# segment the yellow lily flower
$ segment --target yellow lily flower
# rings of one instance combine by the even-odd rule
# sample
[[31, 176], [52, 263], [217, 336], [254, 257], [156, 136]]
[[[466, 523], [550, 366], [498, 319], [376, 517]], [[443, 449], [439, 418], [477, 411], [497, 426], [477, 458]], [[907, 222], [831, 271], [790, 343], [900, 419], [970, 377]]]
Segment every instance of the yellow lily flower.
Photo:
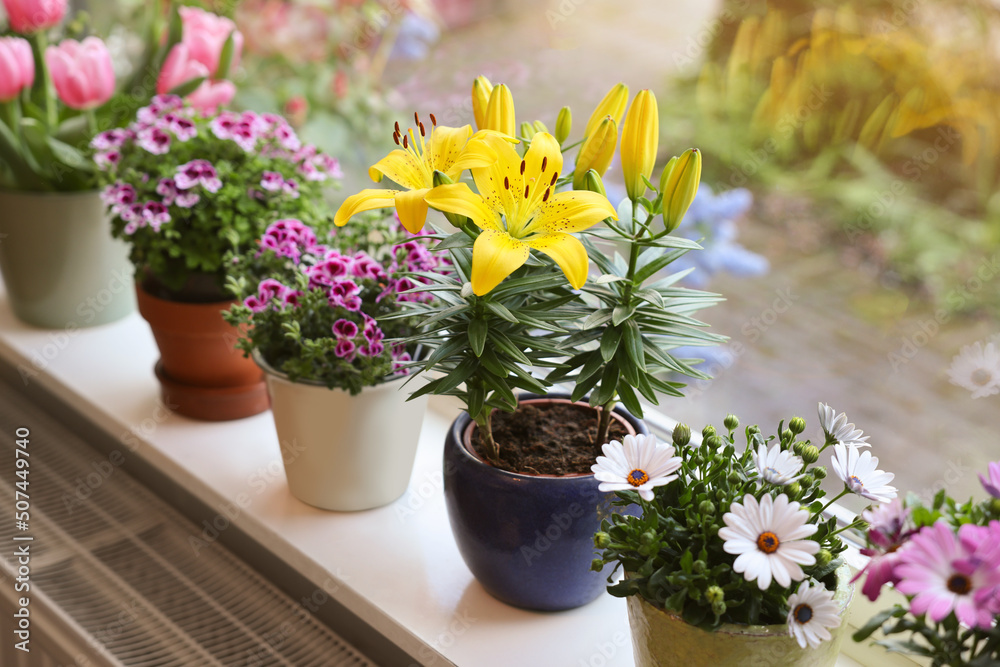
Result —
[[410, 128], [405, 135], [400, 132], [399, 123], [395, 125], [394, 139], [401, 148], [396, 149], [369, 169], [369, 175], [373, 181], [380, 182], [384, 176], [402, 186], [405, 190], [367, 189], [347, 198], [335, 215], [335, 224], [343, 227], [355, 213], [394, 206], [405, 229], [413, 234], [419, 232], [425, 224], [428, 206], [424, 196], [434, 187], [433, 174], [437, 169], [456, 181], [463, 168], [457, 161], [472, 132], [471, 125], [456, 128], [437, 126], [433, 114], [430, 136], [425, 140], [426, 128], [415, 114], [418, 132]]
[[474, 294], [485, 295], [525, 263], [532, 248], [547, 254], [558, 264], [574, 289], [585, 284], [590, 262], [583, 244], [571, 235], [609, 217], [617, 219], [614, 208], [606, 197], [587, 191], [554, 192], [555, 186], [563, 167], [563, 158], [559, 144], [551, 134], [542, 132], [535, 135], [523, 159], [505, 138], [495, 133], [480, 134], [469, 141], [461, 162], [470, 168], [479, 193], [475, 193], [464, 183], [440, 185], [426, 195], [426, 202], [436, 209], [468, 217], [483, 231], [474, 243], [471, 281]]

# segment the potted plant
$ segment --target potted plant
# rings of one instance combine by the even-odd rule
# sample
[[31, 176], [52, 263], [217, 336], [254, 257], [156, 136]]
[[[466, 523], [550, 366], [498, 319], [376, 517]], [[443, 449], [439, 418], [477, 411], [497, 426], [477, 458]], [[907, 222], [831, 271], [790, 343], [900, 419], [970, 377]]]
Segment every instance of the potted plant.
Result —
[[156, 96], [129, 127], [100, 134], [94, 141], [101, 147], [96, 156], [105, 188], [101, 195], [111, 212], [113, 234], [131, 245], [131, 259], [137, 270], [136, 288], [140, 313], [150, 323], [162, 356], [155, 369], [162, 387], [165, 404], [176, 405], [179, 413], [199, 419], [222, 420], [244, 417], [266, 410], [268, 403], [261, 371], [233, 347], [239, 333], [220, 314], [233, 303], [226, 289], [227, 253], [250, 249], [270, 222], [290, 217], [314, 223], [327, 215], [320, 188], [340, 175], [337, 161], [302, 143], [284, 119], [270, 114], [200, 111], [173, 95]]
[[[601, 554], [592, 567], [600, 570], [610, 563], [625, 570], [623, 579], [607, 587], [612, 596], [627, 597], [636, 663], [638, 667], [741, 665], [799, 666], [835, 664], [846, 627], [843, 620], [852, 596], [850, 571], [839, 557], [846, 547], [839, 534], [864, 524], [859, 518], [845, 527], [823, 513], [835, 500], [850, 492], [878, 502], [894, 498], [893, 475], [877, 469], [878, 459], [861, 449], [869, 445], [846, 419], [821, 404], [821, 419], [827, 437], [821, 448], [799, 439], [807, 424], [799, 417], [778, 425], [778, 435], [764, 436], [757, 425], [745, 428], [745, 446], [738, 450], [735, 438], [740, 421], [732, 414], [725, 419], [723, 434], [706, 425], [699, 442], [691, 442], [691, 430], [683, 424], [673, 429], [672, 444], [657, 443], [653, 436], [608, 442], [593, 468], [602, 490], [615, 492], [618, 504], [639, 509], [638, 513], [613, 515], [593, 538]], [[845, 486], [842, 494], [827, 500], [821, 484], [828, 470], [816, 464], [827, 448], [833, 448], [832, 469]]]
[[[99, 128], [113, 127], [125, 121], [119, 110], [132, 99], [147, 100], [152, 92], [128, 82], [128, 94], [116, 94], [116, 80], [109, 51], [100, 37], [86, 35], [82, 23], [62, 27], [67, 10], [67, 0], [3, 0], [12, 36], [0, 37], [0, 207], [5, 212], [0, 221], [0, 269], [13, 312], [24, 322], [46, 328], [74, 328], [113, 322], [135, 309], [126, 246], [109, 238], [109, 224], [98, 196], [92, 163], [87, 158], [87, 143]], [[155, 65], [163, 21], [158, 15], [148, 19], [145, 60]], [[50, 33], [66, 37], [56, 44], [50, 44]]]
[[[554, 136], [539, 122], [522, 124], [517, 131], [511, 92], [480, 77], [473, 85], [473, 106], [480, 131], [467, 141], [456, 129], [437, 127], [434, 116], [403, 133], [397, 125], [393, 137], [401, 147], [374, 166], [371, 174], [393, 178], [404, 190], [367, 190], [347, 199], [335, 219], [341, 225], [356, 211], [395, 204], [411, 232], [423, 226], [428, 207], [441, 211], [459, 231], [440, 237], [439, 250], [448, 252], [455, 270], [444, 276], [426, 275], [436, 303], [408, 303], [403, 316], [420, 315], [423, 326], [410, 340], [429, 349], [421, 369], [440, 375], [412, 394], [456, 395], [466, 408], [451, 427], [445, 446], [445, 491], [452, 528], [465, 561], [488, 592], [511, 605], [540, 610], [568, 609], [589, 602], [602, 592], [601, 576], [588, 571], [590, 532], [610, 511], [588, 466], [606, 437], [646, 433], [636, 392], [655, 404], [659, 393], [678, 394], [680, 385], [659, 379], [668, 370], [704, 377], [668, 351], [673, 345], [717, 343], [690, 314], [718, 300], [714, 295], [674, 286], [678, 276], [660, 278], [659, 273], [697, 243], [669, 236], [697, 188], [700, 156], [690, 152], [649, 200], [643, 195], [656, 155], [655, 101], [646, 90], [633, 105], [623, 131], [622, 156], [626, 171], [637, 179], [623, 219], [604, 193], [600, 175], [609, 165], [618, 143], [617, 125], [625, 113], [629, 90], [621, 84], [610, 91], [589, 121], [575, 166], [567, 165], [562, 150], [572, 127], [568, 108], [560, 112]], [[549, 393], [554, 382], [570, 382], [570, 393]], [[651, 223], [666, 208], [670, 230]], [[420, 182], [401, 166], [422, 164]], [[588, 282], [589, 257], [603, 274]], [[478, 192], [457, 179], [469, 169]], [[628, 260], [615, 253], [616, 244], [627, 253]]]
[[879, 629], [885, 638], [877, 642], [890, 650], [928, 658], [935, 665], [979, 667], [1000, 664], [1000, 497], [1000, 461], [988, 464], [988, 476], [980, 475], [980, 479], [989, 496], [985, 501], [958, 503], [941, 489], [928, 504], [912, 493], [903, 501], [897, 499], [865, 512], [867, 547], [862, 552], [871, 559], [858, 577], [864, 577], [863, 593], [874, 602], [890, 586], [906, 598], [873, 617], [867, 625], [853, 635], [855, 641], [864, 641]]
[[398, 498], [408, 486], [427, 399], [408, 402], [400, 389], [416, 351], [415, 346], [395, 342], [415, 332], [414, 317], [385, 320], [409, 300], [428, 301], [430, 294], [409, 291], [420, 283], [407, 276], [415, 271], [436, 271], [440, 268], [425, 239], [409, 235], [393, 220], [374, 216], [360, 235], [347, 230], [333, 236], [318, 235], [298, 220], [280, 220], [268, 226], [256, 249], [237, 258], [229, 286], [241, 301], [224, 316], [242, 332], [238, 344], [265, 372], [290, 491], [303, 502], [328, 510], [353, 511], [382, 506]]

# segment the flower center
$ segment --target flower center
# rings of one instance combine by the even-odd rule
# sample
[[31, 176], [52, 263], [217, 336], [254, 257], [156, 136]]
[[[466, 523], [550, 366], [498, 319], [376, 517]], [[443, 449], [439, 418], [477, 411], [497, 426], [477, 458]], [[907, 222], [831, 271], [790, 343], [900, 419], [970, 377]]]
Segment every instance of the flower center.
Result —
[[766, 467], [765, 470], [765, 474], [768, 475], [776, 477], [780, 476], [780, 473], [776, 468], [772, 467]]
[[947, 580], [947, 587], [950, 592], [960, 595], [966, 595], [971, 591], [972, 587], [971, 580], [967, 576], [955, 573]]
[[852, 490], [859, 490], [865, 488], [862, 481], [857, 475], [853, 475], [848, 479], [848, 483]]
[[993, 379], [993, 375], [988, 370], [980, 368], [974, 371], [971, 377], [972, 382], [976, 385], [982, 387], [990, 383]]
[[757, 540], [758, 548], [766, 554], [771, 554], [778, 550], [780, 543], [780, 541], [775, 533], [768, 531], [760, 534]]
[[798, 624], [807, 624], [813, 617], [813, 609], [807, 604], [800, 604], [793, 610], [793, 617]]
[[649, 481], [649, 476], [643, 469], [634, 469], [627, 475], [626, 480], [634, 487], [638, 487]]

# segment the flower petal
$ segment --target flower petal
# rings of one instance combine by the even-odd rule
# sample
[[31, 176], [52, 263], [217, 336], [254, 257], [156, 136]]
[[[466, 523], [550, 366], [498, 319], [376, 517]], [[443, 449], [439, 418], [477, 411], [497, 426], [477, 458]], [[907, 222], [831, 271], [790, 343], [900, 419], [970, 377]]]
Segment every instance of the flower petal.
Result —
[[589, 260], [585, 249], [582, 243], [570, 234], [559, 233], [557, 234], [547, 234], [533, 237], [525, 242], [526, 245], [550, 256], [559, 266], [574, 289], [580, 289], [586, 281], [589, 268]]
[[369, 176], [376, 182], [380, 182], [383, 175], [400, 185], [408, 189], [427, 188], [433, 185], [431, 174], [411, 152], [400, 149], [395, 149], [369, 169]]
[[563, 232], [572, 233], [586, 229], [607, 218], [617, 219], [617, 213], [608, 199], [600, 194], [588, 191], [567, 191], [553, 194], [539, 206], [537, 215], [525, 229], [525, 233]]
[[527, 261], [529, 254], [528, 245], [497, 229], [485, 229], [474, 242], [471, 283], [475, 294], [481, 296], [489, 292], [508, 276], [519, 268]]
[[503, 231], [496, 212], [490, 208], [481, 196], [475, 193], [464, 183], [440, 185], [432, 189], [425, 197], [426, 203], [437, 210], [458, 214], [469, 218], [483, 230], [490, 230]]
[[430, 190], [429, 188], [423, 188], [400, 192], [395, 199], [396, 207], [401, 223], [406, 230], [413, 234], [419, 233], [425, 224], [428, 208], [425, 197]]
[[347, 198], [338, 210], [335, 216], [335, 225], [344, 226], [352, 216], [361, 212], [395, 206], [395, 197], [401, 192], [396, 190], [374, 189], [367, 189]]

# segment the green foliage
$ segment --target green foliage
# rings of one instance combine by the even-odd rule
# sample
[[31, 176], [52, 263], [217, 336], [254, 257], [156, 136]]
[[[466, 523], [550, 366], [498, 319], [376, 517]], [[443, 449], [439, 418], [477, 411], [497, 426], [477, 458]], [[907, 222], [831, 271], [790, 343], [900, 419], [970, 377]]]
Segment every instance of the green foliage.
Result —
[[[725, 552], [718, 531], [725, 526], [723, 516], [734, 502], [741, 504], [748, 493], [758, 500], [767, 495], [774, 497], [783, 493], [809, 511], [809, 522], [819, 528], [810, 538], [832, 557], [803, 568], [806, 576], [832, 590], [836, 585], [835, 572], [842, 562], [838, 557], [845, 549], [834, 519], [825, 519], [822, 514], [824, 495], [815, 467], [803, 462], [797, 485], [777, 486], [761, 478], [751, 454], [760, 444], [780, 443], [781, 450], [792, 450], [797, 443], [790, 430], [783, 435], [764, 438], [756, 425], [744, 429], [745, 447], [737, 453], [735, 431], [703, 437], [700, 444], [686, 442], [691, 431], [682, 425], [675, 429], [676, 454], [683, 459], [677, 480], [655, 489], [652, 502], [643, 501], [635, 491], [617, 492], [619, 506], [639, 505], [642, 514], [615, 514], [604, 521], [596, 542], [603, 550], [593, 567], [614, 563], [628, 574], [617, 584], [611, 574], [608, 590], [614, 596], [640, 595], [653, 605], [679, 613], [688, 623], [709, 629], [724, 623], [759, 624], [784, 624], [787, 613], [787, 598], [798, 586], [798, 581], [784, 589], [774, 580], [765, 592], [732, 568], [735, 556]], [[739, 420], [727, 419], [728, 425], [736, 426]]]
[[[322, 195], [322, 184], [340, 174], [334, 160], [301, 145], [291, 128], [280, 117], [224, 112], [217, 117], [196, 114], [190, 107], [178, 107], [177, 97], [157, 97], [151, 106], [141, 110], [128, 135], [104, 134], [97, 138], [113, 146], [98, 154], [98, 164], [107, 166], [99, 175], [112, 213], [112, 233], [131, 244], [131, 259], [141, 274], [150, 275], [171, 290], [180, 290], [192, 275], [207, 274], [214, 276], [220, 289], [224, 282], [227, 252], [242, 253], [250, 249], [269, 223], [286, 218], [322, 225], [330, 216]], [[185, 189], [180, 179], [196, 159], [218, 179], [214, 189], [204, 180]], [[223, 122], [250, 126], [251, 138], [236, 140], [212, 127]], [[165, 205], [169, 220], [157, 226], [147, 221], [143, 207], [148, 203]], [[147, 135], [154, 131], [167, 134], [168, 150], [160, 155], [151, 151]], [[193, 124], [192, 138], [172, 130], [171, 115]], [[265, 187], [265, 179], [276, 179], [277, 189]], [[192, 195], [198, 199], [193, 205], [183, 199]], [[116, 153], [120, 156], [115, 162], [109, 158]]]

